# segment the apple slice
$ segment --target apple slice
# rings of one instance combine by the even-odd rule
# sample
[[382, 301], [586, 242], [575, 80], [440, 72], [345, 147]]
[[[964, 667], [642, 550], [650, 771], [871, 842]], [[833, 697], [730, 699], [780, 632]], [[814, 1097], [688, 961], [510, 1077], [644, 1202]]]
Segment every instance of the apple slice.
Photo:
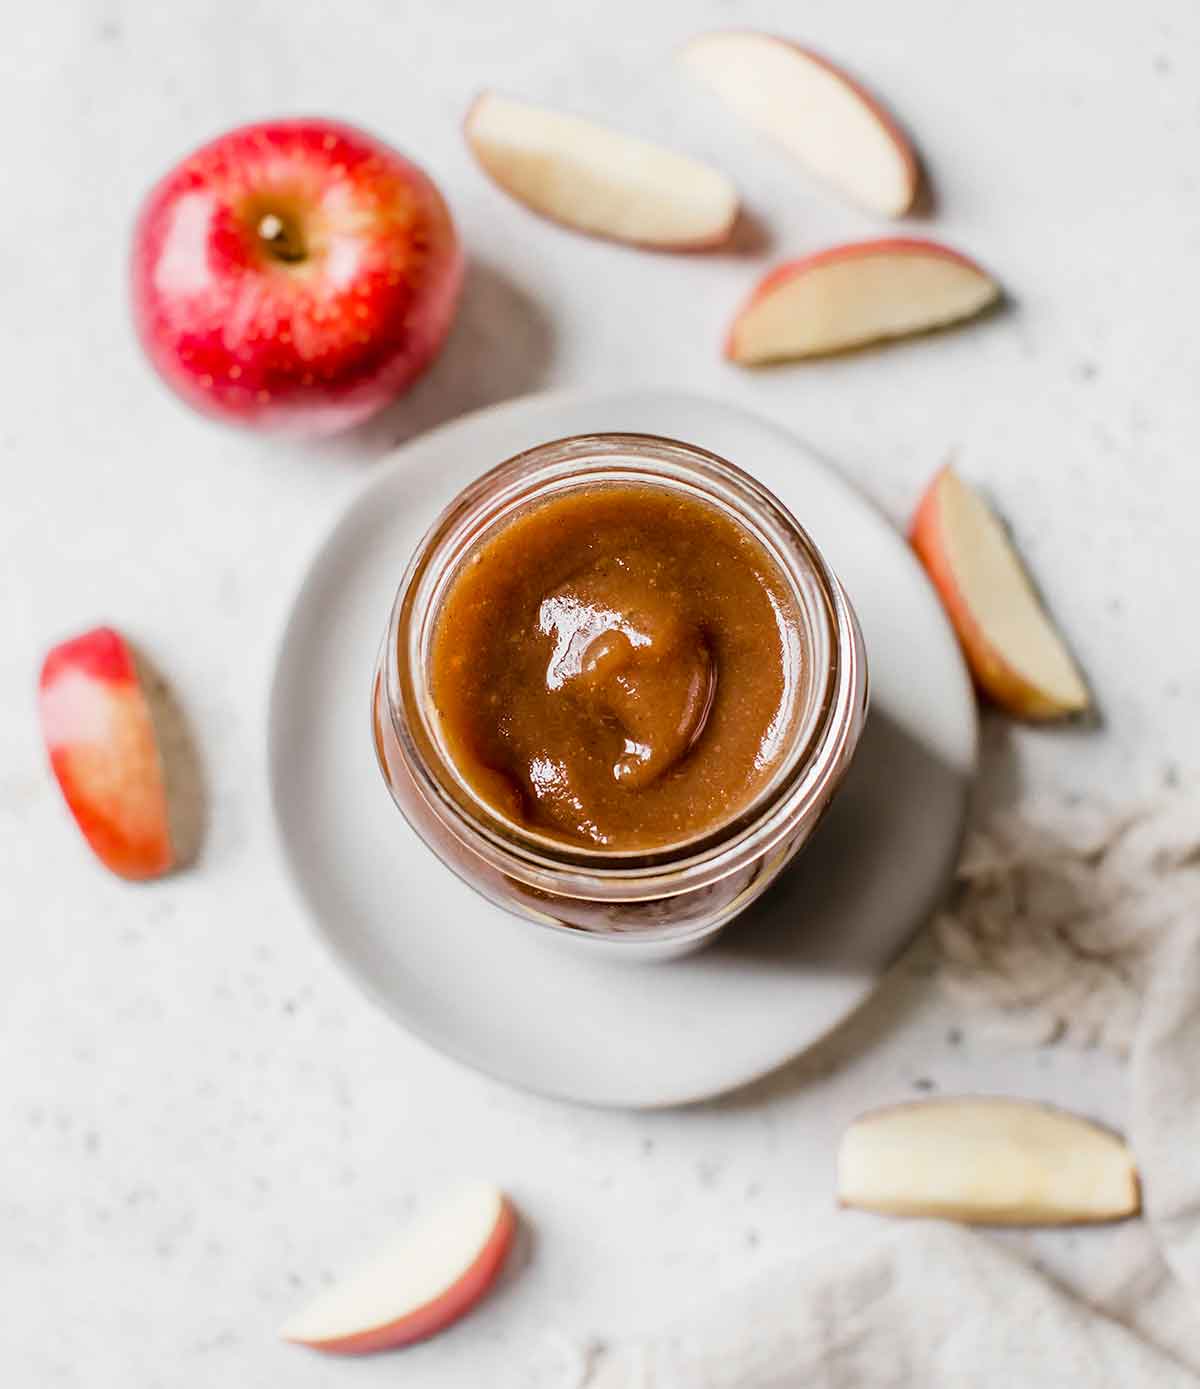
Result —
[[164, 776], [152, 719], [129, 646], [116, 631], [102, 626], [53, 648], [44, 660], [39, 683], [39, 709], [42, 729], [51, 765], [70, 810], [95, 854], [112, 872], [129, 879], [148, 879], [165, 873], [175, 865]]
[[852, 1123], [843, 1136], [838, 1159], [838, 1195], [841, 1204], [887, 1214], [950, 1219], [979, 1224], [1056, 1224], [1105, 1222], [1135, 1215], [1140, 1207], [1139, 1179], [1131, 1154], [1122, 1139], [1087, 1120], [1044, 1106], [1011, 1099], [945, 1099], [909, 1103], [868, 1113]]
[[941, 597], [979, 687], [1001, 707], [1022, 718], [1046, 720], [1083, 712], [1091, 705], [1088, 690], [1066, 646], [1043, 609], [1027, 573], [998, 520], [977, 493], [948, 465], [937, 473], [924, 494], [911, 527], [910, 539]]
[[463, 1316], [486, 1293], [498, 1275], [511, 1246], [516, 1227], [515, 1212], [500, 1190], [478, 1183], [457, 1192], [352, 1275], [325, 1292], [282, 1327], [282, 1338], [330, 1353], [359, 1354], [400, 1346], [431, 1336]]
[[692, 250], [718, 245], [728, 238], [739, 210], [736, 189], [722, 173], [686, 157], [585, 120], [486, 92], [476, 99], [465, 121], [466, 140], [482, 168], [509, 194], [543, 216], [588, 233], [645, 246]]
[[705, 34], [691, 41], [681, 54], [686, 67], [750, 125], [775, 139], [811, 171], [851, 201], [869, 211], [887, 217], [902, 217], [912, 206], [920, 180], [918, 161], [908, 140], [877, 101], [838, 67], [806, 48], [777, 36], [749, 31]]
[[785, 264], [768, 273], [735, 318], [726, 345], [726, 356], [747, 365], [830, 354], [878, 341], [912, 335], [972, 317], [996, 301], [1000, 293], [997, 283], [976, 263], [941, 244], [919, 239], [891, 238], [839, 245]]

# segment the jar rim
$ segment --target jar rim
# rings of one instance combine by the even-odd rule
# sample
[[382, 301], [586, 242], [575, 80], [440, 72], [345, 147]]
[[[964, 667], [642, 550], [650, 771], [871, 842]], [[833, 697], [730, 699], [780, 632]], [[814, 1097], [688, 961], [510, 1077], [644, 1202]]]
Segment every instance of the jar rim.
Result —
[[[569, 436], [539, 444], [493, 467], [456, 495], [424, 535], [410, 560], [392, 606], [381, 659], [383, 706], [418, 792], [447, 831], [499, 871], [533, 888], [561, 894], [629, 901], [692, 890], [725, 877], [747, 861], [767, 856], [821, 797], [828, 800], [848, 762], [865, 712], [866, 682], [865, 656], [855, 616], [841, 585], [807, 532], [778, 498], [743, 469], [696, 445], [653, 434], [612, 432]], [[790, 582], [804, 584], [812, 668], [821, 676], [798, 717], [795, 744], [766, 785], [739, 810], [708, 831], [674, 843], [636, 851], [599, 849], [576, 845], [523, 828], [501, 816], [477, 794], [441, 747], [424, 686], [428, 632], [449, 582], [483, 534], [494, 533], [511, 515], [557, 492], [612, 481], [686, 488], [705, 501], [718, 503], [765, 546]]]

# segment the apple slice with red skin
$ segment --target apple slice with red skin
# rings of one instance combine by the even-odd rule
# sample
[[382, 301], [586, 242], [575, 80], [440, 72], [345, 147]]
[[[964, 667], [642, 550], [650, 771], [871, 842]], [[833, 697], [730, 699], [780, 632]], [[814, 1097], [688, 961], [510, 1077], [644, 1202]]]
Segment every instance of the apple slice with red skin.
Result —
[[924, 239], [887, 238], [836, 246], [777, 267], [761, 281], [735, 319], [726, 342], [726, 356], [739, 363], [749, 365], [832, 354], [874, 342], [921, 333], [978, 315], [1000, 297], [999, 286], [978, 264], [948, 247]]
[[406, 1232], [355, 1272], [319, 1296], [281, 1329], [282, 1338], [320, 1351], [343, 1354], [362, 1354], [404, 1345], [430, 1337], [465, 1315], [494, 1284], [512, 1245], [517, 1223], [513, 1208], [501, 1191], [484, 1184], [475, 1184], [458, 1191], [435, 1208], [417, 1227]]
[[912, 206], [920, 181], [919, 164], [909, 141], [877, 100], [840, 68], [819, 55], [787, 39], [752, 31], [731, 31], [701, 35], [686, 45], [682, 55], [685, 66], [749, 124], [776, 140], [825, 183], [865, 210], [887, 217], [902, 217]]
[[536, 212], [556, 222], [590, 234], [647, 247], [682, 250], [710, 248], [727, 240], [738, 215], [736, 188], [724, 175], [701, 162], [581, 118], [485, 91], [470, 107], [464, 126], [467, 143], [482, 169], [506, 192]]
[[122, 636], [111, 628], [99, 627], [53, 648], [44, 660], [39, 683], [39, 714], [52, 768], [71, 812], [96, 856], [113, 872], [127, 879], [149, 879], [167, 872], [175, 865], [164, 776], [152, 718], [131, 650]]
[[1001, 525], [981, 497], [949, 465], [936, 474], [920, 502], [910, 532], [910, 540], [935, 585], [958, 636], [978, 687], [998, 705], [1014, 715], [1033, 720], [1054, 719], [1086, 711], [1091, 703], [1087, 687], [1066, 646], [1045, 613], [1027, 573]]
[[1001, 1098], [946, 1098], [906, 1103], [868, 1113], [853, 1122], [843, 1135], [838, 1157], [838, 1193], [840, 1204], [900, 1216], [952, 1219], [967, 1223], [1011, 1225], [1095, 1223], [1135, 1216], [1140, 1207], [1140, 1183], [1131, 1153], [1120, 1137], [1083, 1118], [1042, 1105]]

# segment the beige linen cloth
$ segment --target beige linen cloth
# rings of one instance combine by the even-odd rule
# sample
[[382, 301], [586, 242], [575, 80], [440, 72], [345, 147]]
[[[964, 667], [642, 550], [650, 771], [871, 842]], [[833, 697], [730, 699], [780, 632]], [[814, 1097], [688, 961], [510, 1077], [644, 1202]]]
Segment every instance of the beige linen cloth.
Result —
[[1176, 795], [1159, 805], [1121, 818], [1077, 813], [1021, 829], [1014, 821], [975, 838], [965, 857], [959, 901], [938, 927], [952, 988], [1044, 1037], [1083, 1029], [1086, 1040], [1124, 1050], [1132, 1043], [1130, 1140], [1142, 1172], [1145, 1220], [1126, 1228], [1134, 1265], [1117, 1286], [1090, 1303], [1070, 1294], [987, 1234], [933, 1222], [881, 1223], [763, 1275], [690, 1322], [651, 1338], [601, 1347], [574, 1379], [587, 1389], [943, 1389], [1037, 1389], [1069, 1385], [1087, 1389], [1200, 1389], [1200, 803]]
[[1194, 1389], [1200, 1379], [1150, 1342], [1064, 1292], [981, 1235], [939, 1224], [913, 1224], [890, 1228], [876, 1238], [816, 1251], [802, 1263], [773, 1271], [689, 1326], [653, 1340], [601, 1350], [585, 1383], [588, 1389], [852, 1389], [1040, 1389], [1044, 1386], [1077, 1386], [1081, 1389], [1135, 1389], [1139, 1386]]

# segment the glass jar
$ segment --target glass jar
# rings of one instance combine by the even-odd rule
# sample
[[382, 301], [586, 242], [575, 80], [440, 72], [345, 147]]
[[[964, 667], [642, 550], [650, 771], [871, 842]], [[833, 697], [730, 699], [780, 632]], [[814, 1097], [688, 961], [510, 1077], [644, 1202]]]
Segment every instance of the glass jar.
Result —
[[[772, 494], [739, 468], [693, 445], [645, 434], [597, 434], [545, 443], [497, 466], [462, 491], [434, 523], [409, 563], [392, 608], [372, 688], [374, 737], [381, 770], [398, 807], [421, 838], [452, 871], [486, 897], [553, 935], [629, 959], [661, 958], [684, 953], [707, 941], [764, 891], [808, 839], [846, 773], [865, 721], [868, 691], [866, 656], [859, 625], [846, 594], [807, 533]], [[797, 661], [798, 693], [791, 749], [753, 800], [720, 827], [680, 844], [634, 854], [566, 844], [509, 821], [475, 795], [445, 752], [429, 692], [427, 675], [432, 632], [442, 598], [463, 560], [516, 512], [551, 496], [614, 483], [673, 488], [722, 510], [763, 544], [790, 585], [806, 632], [807, 661]]]

